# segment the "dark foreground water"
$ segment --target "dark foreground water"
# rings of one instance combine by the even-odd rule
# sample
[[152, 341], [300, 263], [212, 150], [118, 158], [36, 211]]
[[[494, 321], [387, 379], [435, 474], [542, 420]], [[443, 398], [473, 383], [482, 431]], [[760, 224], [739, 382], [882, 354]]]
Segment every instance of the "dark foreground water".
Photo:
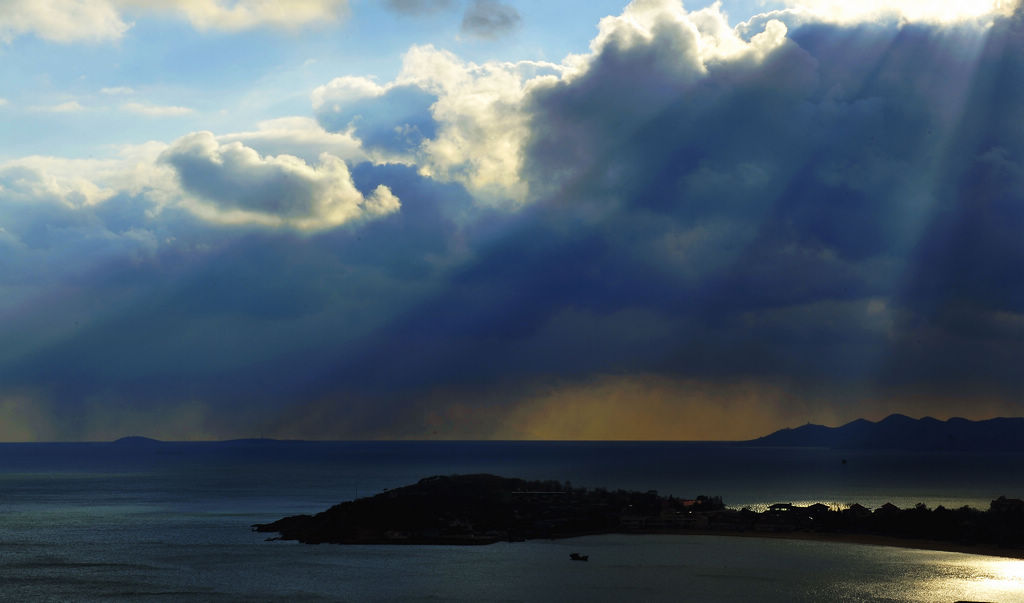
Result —
[[[578, 486], [658, 490], [676, 496], [721, 495], [729, 506], [760, 506], [774, 502], [883, 503], [986, 507], [992, 497], [1024, 495], [1024, 455], [961, 455], [845, 452], [678, 443], [445, 443], [437, 442], [309, 443], [253, 442], [128, 445], [110, 444], [0, 444], [0, 599], [13, 601], [152, 600], [263, 600], [668, 601], [1024, 601], [1024, 562], [1009, 559], [859, 545], [702, 536], [604, 536], [468, 547], [302, 545], [267, 541], [248, 526], [290, 514], [318, 512], [338, 502], [400, 486], [434, 474], [489, 472], [524, 478], [570, 480]], [[591, 555], [588, 563], [569, 562], [568, 553], [578, 551]]]

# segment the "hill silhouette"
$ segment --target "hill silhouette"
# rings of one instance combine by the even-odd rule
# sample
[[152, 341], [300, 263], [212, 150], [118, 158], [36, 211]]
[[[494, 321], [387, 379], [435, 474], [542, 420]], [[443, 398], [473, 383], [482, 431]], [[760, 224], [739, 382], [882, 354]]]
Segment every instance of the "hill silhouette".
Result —
[[893, 414], [878, 422], [859, 419], [836, 428], [813, 424], [779, 430], [771, 434], [746, 442], [750, 445], [765, 446], [819, 447], [847, 449], [948, 450], [955, 451], [1024, 451], [1024, 418], [996, 418], [980, 421], [973, 421], [958, 417], [944, 421], [929, 417], [915, 419], [899, 414]]
[[126, 436], [110, 442], [110, 444], [121, 446], [138, 447], [148, 447], [161, 445], [165, 442], [155, 439], [142, 436]]

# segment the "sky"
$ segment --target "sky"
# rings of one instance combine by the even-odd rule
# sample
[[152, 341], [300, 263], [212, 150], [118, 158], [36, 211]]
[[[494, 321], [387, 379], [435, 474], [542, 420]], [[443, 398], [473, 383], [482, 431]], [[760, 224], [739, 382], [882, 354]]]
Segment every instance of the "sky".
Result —
[[832, 425], [899, 412], [913, 416], [1024, 417], [1024, 8], [1006, 0], [808, 0], [693, 2], [674, 0], [291, 0], [0, 0], [0, 441], [107, 440], [133, 434], [177, 441], [253, 437], [316, 439], [745, 439], [808, 422]]

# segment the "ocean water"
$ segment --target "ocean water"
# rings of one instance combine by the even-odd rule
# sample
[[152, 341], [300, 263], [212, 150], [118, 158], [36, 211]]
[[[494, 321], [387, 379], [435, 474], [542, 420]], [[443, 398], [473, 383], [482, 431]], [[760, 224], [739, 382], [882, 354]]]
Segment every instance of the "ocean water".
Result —
[[[882, 503], [985, 507], [997, 495], [1024, 496], [1024, 455], [951, 455], [752, 448], [713, 444], [675, 443], [367, 442], [322, 443], [249, 441], [224, 443], [116, 444], [0, 444], [0, 601], [202, 600], [223, 601], [389, 601], [393, 600], [544, 601], [1024, 601], [1024, 562], [1012, 559], [875, 546], [717, 536], [612, 535], [472, 547], [312, 545], [268, 541], [248, 526], [292, 514], [319, 512], [332, 504], [414, 482], [428, 475], [483, 472], [533, 479], [571, 480], [577, 486], [656, 490], [678, 496], [721, 495], [728, 506], [761, 506], [775, 502]], [[568, 553], [578, 551], [591, 555], [588, 563], [569, 562]]]

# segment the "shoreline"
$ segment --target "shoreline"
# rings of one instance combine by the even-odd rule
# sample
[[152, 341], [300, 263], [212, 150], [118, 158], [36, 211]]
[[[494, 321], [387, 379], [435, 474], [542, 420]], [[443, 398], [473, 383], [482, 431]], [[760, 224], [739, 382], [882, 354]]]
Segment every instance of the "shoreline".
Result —
[[1003, 548], [993, 545], [973, 545], [943, 541], [918, 539], [870, 534], [850, 533], [806, 532], [795, 531], [790, 532], [727, 531], [703, 530], [680, 531], [617, 532], [621, 534], [654, 534], [684, 536], [713, 536], [797, 540], [894, 547], [941, 552], [949, 552], [1024, 560], [1024, 549]]
[[[652, 535], [686, 537], [699, 536], [764, 539], [795, 540], [831, 543], [894, 547], [939, 552], [946, 552], [1020, 560], [1024, 560], [1024, 549], [1005, 548], [994, 545], [975, 545], [937, 540], [858, 533], [796, 531], [782, 531], [774, 532], [749, 530], [745, 531], [727, 530], [633, 530], [629, 531], [600, 531], [555, 535], [545, 538], [518, 539], [510, 541], [503, 538], [477, 537], [473, 538], [461, 537], [397, 540], [354, 540], [346, 542], [311, 541], [304, 544], [366, 545], [373, 546], [385, 545], [402, 546], [486, 546], [509, 542], [513, 543], [542, 540], [555, 541], [604, 535], [647, 536]], [[266, 538], [267, 542], [287, 540], [279, 537]]]

